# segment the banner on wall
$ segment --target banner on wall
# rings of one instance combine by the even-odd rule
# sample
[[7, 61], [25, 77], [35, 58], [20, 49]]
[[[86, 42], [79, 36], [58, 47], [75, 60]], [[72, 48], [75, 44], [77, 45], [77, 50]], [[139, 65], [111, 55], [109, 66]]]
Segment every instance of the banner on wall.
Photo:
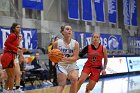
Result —
[[129, 36], [128, 39], [128, 48], [132, 48], [136, 50], [140, 50], [140, 37]]
[[125, 26], [126, 25], [130, 25], [130, 0], [123, 0], [123, 9], [124, 21]]
[[[105, 70], [106, 70], [106, 74], [114, 74], [123, 73], [127, 73], [128, 71], [127, 62], [126, 61], [126, 57], [117, 57], [113, 58], [108, 58], [108, 61], [107, 66]], [[86, 58], [82, 59], [77, 60], [77, 65], [79, 68], [79, 76], [80, 76], [82, 71], [85, 64], [88, 59]], [[102, 61], [102, 64], [104, 64], [104, 58]]]
[[[23, 28], [21, 32], [21, 33], [23, 37], [23, 39], [21, 43], [22, 47], [29, 49], [36, 49], [38, 45], [36, 44], [38, 44], [37, 41], [38, 43], [37, 38], [37, 29], [29, 29]], [[4, 43], [7, 37], [10, 33], [10, 28], [8, 28], [0, 27], [0, 48], [3, 49], [4, 47]]]
[[43, 0], [22, 0], [22, 7], [24, 8], [36, 10], [43, 10]]
[[140, 71], [140, 57], [127, 57], [127, 61], [129, 72], [138, 71]]
[[104, 0], [94, 0], [95, 9], [96, 17], [96, 21], [99, 22], [105, 22], [105, 18], [104, 7]]
[[105, 34], [100, 34], [101, 38], [101, 43], [106, 46], [107, 49], [112, 50], [122, 50], [123, 49], [122, 46], [122, 39], [121, 35], [117, 35]]
[[[105, 45], [108, 50], [122, 50], [123, 49], [122, 46], [122, 39], [121, 35], [117, 35], [105, 34], [100, 34], [101, 38], [99, 39], [101, 39], [101, 43], [104, 45]], [[89, 44], [91, 44], [91, 39], [92, 33], [79, 32], [75, 32], [74, 34], [74, 38], [79, 42], [80, 48], [80, 49], [85, 48], [83, 47]]]
[[137, 19], [138, 21], [137, 12], [137, 3], [136, 5], [137, 0], [133, 0], [129, 1], [131, 2], [131, 22], [132, 26], [138, 26], [138, 24]]
[[91, 44], [91, 35], [93, 34], [89, 33], [79, 32], [75, 32], [74, 34], [74, 38], [79, 42], [80, 48], [81, 49], [85, 47], [87, 45]]
[[90, 0], [82, 0], [82, 20], [88, 21], [92, 21], [92, 1]]
[[109, 22], [115, 24], [116, 22], [116, 17], [117, 19], [116, 14], [117, 16], [116, 12], [117, 14], [116, 9], [116, 4], [117, 6], [116, 0], [108, 0], [108, 12]]
[[70, 19], [79, 20], [80, 19], [79, 16], [79, 0], [68, 0], [68, 18]]
[[[128, 72], [127, 64], [126, 59], [126, 57], [115, 57], [113, 58], [108, 58], [108, 61], [107, 66], [105, 70], [106, 70], [106, 74], [111, 74], [124, 73]], [[104, 58], [102, 62], [103, 64], [104, 62]]]

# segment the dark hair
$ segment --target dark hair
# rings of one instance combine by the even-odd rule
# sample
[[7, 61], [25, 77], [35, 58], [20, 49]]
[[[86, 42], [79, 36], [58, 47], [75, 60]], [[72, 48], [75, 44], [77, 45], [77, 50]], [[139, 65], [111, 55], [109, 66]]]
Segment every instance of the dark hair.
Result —
[[37, 53], [41, 54], [40, 53], [39, 51], [36, 51], [35, 54]]
[[14, 33], [15, 31], [16, 26], [20, 24], [16, 23], [13, 23], [10, 29], [10, 33]]
[[62, 26], [61, 26], [60, 30], [61, 34], [63, 32], [66, 25]]

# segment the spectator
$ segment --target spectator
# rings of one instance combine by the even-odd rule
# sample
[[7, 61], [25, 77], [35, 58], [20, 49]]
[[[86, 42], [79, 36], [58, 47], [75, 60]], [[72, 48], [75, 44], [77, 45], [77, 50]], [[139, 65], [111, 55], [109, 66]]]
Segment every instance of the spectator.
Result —
[[20, 56], [19, 57], [19, 61], [21, 74], [21, 79], [20, 83], [24, 88], [25, 86], [25, 66], [26, 62], [24, 58]]
[[43, 62], [40, 63], [39, 56], [40, 58], [40, 53], [38, 51], [35, 53], [35, 57], [31, 63], [32, 66], [33, 64], [34, 68], [32, 71], [32, 73], [37, 74], [38, 74], [39, 78], [42, 80], [48, 80], [49, 78], [48, 79], [49, 75], [49, 72], [48, 71], [43, 69], [40, 64], [42, 64]]
[[35, 69], [41, 68], [41, 67], [39, 63], [39, 56], [40, 56], [39, 52], [36, 52], [35, 55], [35, 57], [31, 63], [32, 66], [33, 64], [34, 68]]
[[[57, 78], [56, 69], [55, 65], [57, 65], [49, 60], [49, 69], [50, 67], [49, 71], [50, 77], [49, 77], [51, 81], [51, 78], [54, 80], [50, 82], [54, 83], [53, 84], [53, 86], [57, 86], [58, 85], [57, 82]], [[53, 48], [53, 46], [52, 46], [54, 42], [58, 40], [59, 38], [57, 35], [54, 39], [54, 41], [52, 38], [51, 42], [48, 47], [48, 52], [50, 52]]]

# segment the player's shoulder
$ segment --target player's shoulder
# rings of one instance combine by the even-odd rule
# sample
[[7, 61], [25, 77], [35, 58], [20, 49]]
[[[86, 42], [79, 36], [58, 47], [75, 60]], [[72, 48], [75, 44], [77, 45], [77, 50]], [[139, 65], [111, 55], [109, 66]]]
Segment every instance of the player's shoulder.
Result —
[[17, 35], [13, 33], [10, 33], [9, 36], [14, 37], [18, 36]]
[[76, 43], [78, 43], [78, 41], [74, 39], [71, 39], [71, 42]]
[[17, 37], [17, 35], [13, 33], [11, 33], [7, 36], [10, 37], [12, 39], [16, 39]]

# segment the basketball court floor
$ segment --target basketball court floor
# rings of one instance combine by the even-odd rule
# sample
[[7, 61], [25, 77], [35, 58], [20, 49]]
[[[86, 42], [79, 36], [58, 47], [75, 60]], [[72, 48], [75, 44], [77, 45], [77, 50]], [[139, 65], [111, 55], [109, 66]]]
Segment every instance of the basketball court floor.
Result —
[[[95, 87], [91, 92], [92, 93], [140, 93], [140, 74], [131, 74], [127, 75], [124, 75], [114, 76], [101, 78], [98, 82]], [[26, 87], [25, 89], [25, 93], [34, 93], [32, 92], [37, 93], [55, 93], [56, 89], [56, 87], [52, 87], [46, 86], [40, 88], [39, 86], [35, 86], [34, 88], [30, 88]], [[85, 93], [85, 90], [87, 82], [85, 82], [81, 87], [78, 93]], [[64, 90], [63, 93], [69, 93], [69, 86], [71, 85], [67, 85]]]

